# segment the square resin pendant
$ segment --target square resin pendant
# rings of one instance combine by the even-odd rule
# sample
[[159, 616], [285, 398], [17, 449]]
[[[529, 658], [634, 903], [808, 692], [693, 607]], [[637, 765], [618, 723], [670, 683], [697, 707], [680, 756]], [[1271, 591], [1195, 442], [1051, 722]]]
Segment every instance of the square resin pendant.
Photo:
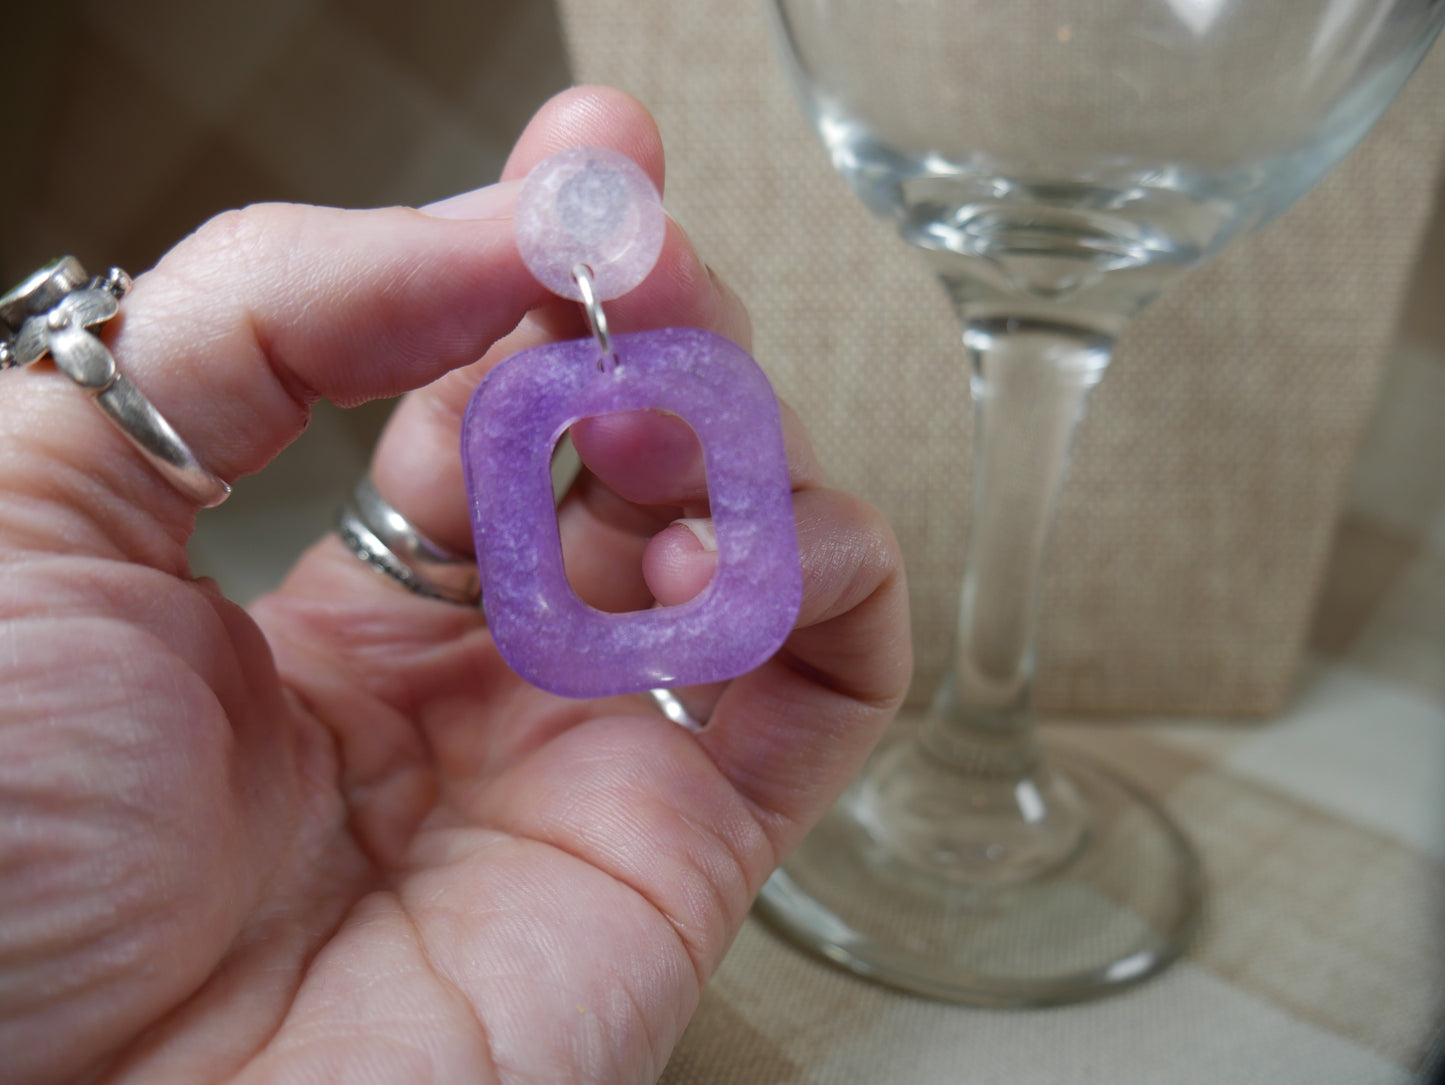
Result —
[[[748, 353], [725, 338], [695, 328], [672, 328], [613, 337], [614, 360], [600, 366], [598, 345], [591, 338], [545, 345], [508, 358], [487, 376], [469, 403], [462, 430], [462, 450], [487, 622], [502, 657], [521, 677], [546, 691], [572, 697], [594, 697], [725, 680], [752, 670], [773, 655], [793, 629], [801, 602], [801, 572], [779, 407], [767, 378]], [[706, 589], [687, 604], [622, 614], [604, 613], [579, 600], [566, 579], [550, 479], [550, 454], [569, 426], [584, 418], [641, 408], [675, 413], [693, 428], [701, 442], [718, 548], [718, 568]]]

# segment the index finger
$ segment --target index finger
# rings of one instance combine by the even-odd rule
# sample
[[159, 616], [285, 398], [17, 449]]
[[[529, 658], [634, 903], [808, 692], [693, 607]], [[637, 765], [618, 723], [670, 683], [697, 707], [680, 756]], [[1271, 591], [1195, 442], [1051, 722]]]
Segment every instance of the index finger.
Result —
[[[522, 350], [556, 339], [587, 334], [577, 304], [556, 299], [532, 312], [515, 331], [493, 347], [479, 363], [411, 395], [401, 402], [382, 436], [372, 463], [372, 480], [389, 502], [429, 537], [455, 550], [470, 552], [472, 533], [457, 450], [462, 416], [478, 381], [503, 359]], [[612, 89], [578, 88], [564, 92], [544, 105], [519, 139], [495, 194], [468, 194], [430, 209], [435, 213], [466, 215], [485, 205], [509, 215], [520, 177], [543, 158], [562, 148], [579, 145], [606, 146], [630, 155], [660, 186], [662, 179], [662, 150], [654, 121], [637, 100]], [[713, 330], [747, 346], [751, 331], [744, 307], [732, 292], [703, 264], [678, 226], [670, 221], [659, 262], [644, 282], [630, 293], [606, 303], [608, 322], [615, 333], [669, 326], [701, 327]]]

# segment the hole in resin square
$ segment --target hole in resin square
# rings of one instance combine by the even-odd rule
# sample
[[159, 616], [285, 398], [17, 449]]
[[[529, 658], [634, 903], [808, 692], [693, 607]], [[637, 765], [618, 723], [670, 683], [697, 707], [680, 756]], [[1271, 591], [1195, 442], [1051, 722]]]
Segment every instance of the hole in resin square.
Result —
[[[463, 424], [462, 449], [487, 621], [501, 655], [518, 674], [540, 688], [570, 697], [598, 696], [723, 680], [746, 672], [767, 661], [791, 631], [801, 600], [801, 573], [778, 403], [766, 378], [748, 353], [720, 336], [696, 329], [673, 328], [614, 337], [619, 365], [599, 370], [592, 339], [534, 347], [498, 365], [474, 394]], [[702, 449], [718, 543], [718, 566], [710, 584], [697, 598], [676, 607], [607, 614], [579, 600], [567, 581], [552, 499], [549, 459], [558, 439], [578, 419], [647, 408], [677, 414], [697, 433]]]
[[[632, 613], [659, 605], [645, 581], [644, 554], [651, 541], [644, 533], [662, 531], [673, 516], [704, 515], [710, 497], [704, 477], [700, 488], [690, 487], [686, 507], [657, 503], [656, 496], [665, 491], [674, 496], [669, 485], [701, 459], [701, 440], [683, 418], [654, 412], [619, 412], [595, 417], [604, 424], [622, 428], [609, 439], [613, 448], [638, 470], [631, 489], [618, 495], [598, 479], [587, 483], [597, 489], [585, 497], [591, 511], [557, 509], [567, 583], [585, 604], [608, 613]], [[567, 539], [562, 529], [564, 516], [591, 517], [594, 513], [605, 523], [609, 536], [602, 551]], [[568, 444], [565, 435], [559, 449]]]

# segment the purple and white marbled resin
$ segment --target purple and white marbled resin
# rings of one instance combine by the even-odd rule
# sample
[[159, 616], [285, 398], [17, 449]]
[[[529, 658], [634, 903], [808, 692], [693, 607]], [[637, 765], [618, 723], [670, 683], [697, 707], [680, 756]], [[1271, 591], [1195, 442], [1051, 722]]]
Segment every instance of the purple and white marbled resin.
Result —
[[[772, 656], [793, 629], [801, 602], [801, 572], [779, 408], [769, 382], [750, 355], [729, 340], [699, 329], [672, 328], [613, 337], [618, 365], [600, 368], [596, 342], [586, 339], [535, 347], [505, 360], [483, 381], [470, 402], [462, 429], [462, 452], [488, 624], [503, 658], [522, 678], [550, 692], [573, 697], [600, 696], [724, 680], [750, 671]], [[564, 568], [550, 481], [550, 454], [567, 427], [583, 418], [640, 408], [673, 412], [691, 425], [701, 441], [718, 546], [718, 568], [706, 590], [686, 604], [623, 614], [604, 613], [583, 603], [570, 588]]]
[[647, 174], [627, 156], [607, 148], [577, 147], [549, 156], [530, 171], [519, 195], [513, 218], [514, 237], [521, 257], [533, 276], [555, 294], [579, 301], [583, 298], [572, 271], [580, 263], [590, 268], [596, 298], [604, 301], [619, 297], [641, 284], [656, 264], [664, 238], [666, 218], [658, 193]]

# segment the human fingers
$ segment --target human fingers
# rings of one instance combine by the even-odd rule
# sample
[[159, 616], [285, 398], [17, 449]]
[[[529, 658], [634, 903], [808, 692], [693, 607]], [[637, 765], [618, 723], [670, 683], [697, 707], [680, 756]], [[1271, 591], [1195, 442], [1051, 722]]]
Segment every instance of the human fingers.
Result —
[[698, 737], [720, 770], [753, 806], [778, 855], [785, 854], [818, 819], [856, 773], [906, 695], [912, 668], [905, 573], [895, 536], [879, 512], [866, 503], [839, 490], [819, 488], [794, 495], [805, 591], [795, 630], [778, 653], [762, 667], [727, 684], [711, 712], [709, 726]]
[[[522, 267], [503, 223], [485, 220], [450, 222], [402, 209], [357, 212], [288, 205], [264, 205], [220, 216], [170, 252], [154, 270], [140, 277], [107, 336], [119, 370], [140, 388], [206, 466], [227, 481], [259, 469], [300, 432], [318, 395], [346, 404], [404, 391], [470, 360], [511, 327], [537, 299], [538, 289]], [[58, 371], [8, 372], [0, 383], [0, 420], [10, 460], [0, 489], [0, 529], [20, 544], [147, 560], [176, 572], [194, 511], [191, 501], [168, 484]]]
[[[703, 506], [707, 499], [707, 481], [702, 447], [688, 423], [676, 415], [642, 411], [624, 412], [587, 419], [572, 428], [573, 441], [584, 463], [608, 488], [627, 501], [646, 506]], [[786, 401], [778, 402], [792, 490], [810, 489], [823, 484], [823, 473], [802, 420]]]
[[[709, 581], [716, 557], [691, 546], [689, 540], [713, 540], [704, 450], [690, 426], [677, 416], [651, 411], [623, 413], [591, 419], [573, 428], [573, 438], [587, 471], [559, 510], [559, 529], [570, 582], [582, 599], [603, 610], [638, 610], [657, 602], [670, 606], [694, 597]], [[822, 472], [803, 423], [787, 403], [779, 403], [791, 490], [808, 490], [822, 484]], [[680, 518], [690, 518], [700, 534], [668, 525]]]
[[[471, 524], [465, 506], [461, 465], [456, 455], [462, 416], [478, 381], [500, 361], [533, 345], [588, 334], [578, 306], [558, 298], [532, 312], [518, 329], [488, 352], [478, 365], [455, 373], [406, 398], [398, 407], [380, 441], [372, 467], [372, 478], [379, 491], [405, 516], [439, 542], [463, 553], [471, 549]], [[614, 334], [667, 326], [704, 327], [748, 347], [752, 332], [745, 308], [732, 290], [705, 266], [677, 224], [669, 221], [657, 265], [642, 284], [622, 297], [605, 303], [609, 324]], [[662, 150], [654, 123], [640, 104], [620, 92], [593, 89], [564, 92], [545, 105], [520, 137], [498, 189], [509, 189], [513, 202], [519, 178], [550, 153], [575, 145], [601, 146], [620, 151], [641, 165], [660, 189], [662, 182]], [[472, 213], [475, 197], [466, 195], [432, 210], [441, 213]]]
[[795, 494], [803, 572], [803, 598], [798, 627], [778, 655], [758, 670], [726, 684], [708, 729], [693, 735], [666, 722], [652, 708], [595, 712], [551, 733], [551, 741], [531, 747], [532, 757], [513, 758], [485, 780], [456, 790], [454, 800], [474, 821], [547, 846], [548, 855], [582, 856], [649, 903], [676, 930], [702, 980], [713, 970], [764, 879], [856, 773], [904, 695], [910, 671], [906, 589], [896, 541], [877, 511], [844, 493], [819, 487]]
[[[330, 672], [359, 675], [359, 685], [411, 710], [441, 698], [444, 690], [476, 692], [487, 664], [485, 653], [469, 650], [477, 623], [476, 612], [409, 597], [367, 567], [333, 536], [308, 552], [281, 590], [251, 608], [276, 643], [303, 642], [326, 653]], [[504, 357], [559, 337], [587, 334], [578, 305], [555, 299], [541, 304], [473, 364], [459, 368], [401, 400], [383, 434], [372, 463], [371, 480], [382, 497], [426, 537], [460, 554], [471, 551], [471, 529], [459, 455], [461, 418], [478, 380]], [[648, 164], [659, 181], [661, 154], [654, 125], [642, 105], [620, 92], [585, 87], [560, 95], [541, 110], [520, 141], [518, 155], [541, 154], [572, 141], [620, 148]], [[657, 267], [634, 292], [637, 317], [704, 327], [745, 342], [749, 333], [746, 314], [735, 296], [703, 266], [676, 225], [669, 226]], [[429, 209], [432, 214], [510, 214], [517, 182], [506, 179], [492, 191], [464, 195]], [[287, 678], [296, 686], [313, 680], [318, 668], [292, 669]]]
[[[525, 269], [512, 240], [503, 191], [464, 200], [465, 219], [398, 208], [358, 212], [290, 205], [261, 205], [217, 217], [166, 255], [156, 268], [141, 277], [104, 334], [120, 371], [135, 383], [210, 470], [227, 481], [259, 469], [304, 428], [310, 403], [320, 396], [345, 404], [402, 393], [474, 360], [546, 297]], [[9, 462], [0, 490], [0, 529], [21, 545], [82, 550], [141, 559], [176, 572], [184, 569], [184, 543], [194, 511], [189, 500], [171, 488], [60, 374], [43, 367], [4, 374], [0, 395], [0, 416]], [[636, 106], [593, 110], [609, 123], [644, 140], [656, 129]], [[577, 101], [609, 99], [604, 91], [578, 91]]]
[[[472, 531], [458, 449], [462, 418], [479, 381], [501, 361], [528, 348], [556, 340], [588, 334], [577, 304], [557, 299], [535, 310], [510, 334], [493, 346], [475, 365], [462, 368], [401, 400], [381, 436], [371, 465], [371, 477], [377, 488], [400, 512], [436, 541], [463, 553], [471, 551]], [[670, 223], [659, 266], [633, 294], [606, 304], [610, 320], [626, 301], [634, 330], [663, 326], [702, 327], [746, 345], [752, 335], [746, 311], [735, 292], [703, 266], [680, 230]], [[576, 439], [585, 443], [593, 422], [578, 425]], [[593, 441], [588, 454], [605, 455], [606, 443]]]

